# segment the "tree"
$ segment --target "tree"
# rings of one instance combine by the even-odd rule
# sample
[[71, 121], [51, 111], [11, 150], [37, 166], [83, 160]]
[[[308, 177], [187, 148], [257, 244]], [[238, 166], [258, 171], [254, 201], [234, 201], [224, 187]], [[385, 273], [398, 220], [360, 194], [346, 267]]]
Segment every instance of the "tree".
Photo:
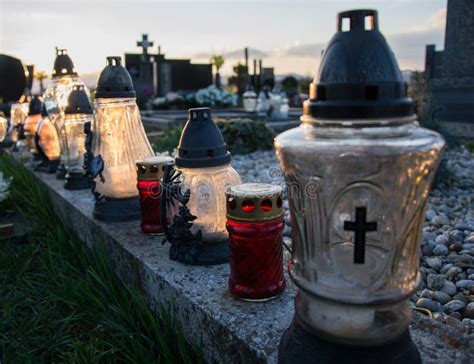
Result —
[[216, 87], [220, 88], [221, 87], [220, 76], [219, 71], [225, 62], [225, 58], [221, 55], [217, 55], [215, 54], [211, 57], [210, 61], [212, 65], [213, 64], [216, 69], [216, 73], [215, 80]]
[[43, 81], [48, 78], [48, 74], [44, 71], [40, 70], [35, 72], [34, 77], [40, 84], [40, 93], [43, 94], [44, 92], [44, 88]]

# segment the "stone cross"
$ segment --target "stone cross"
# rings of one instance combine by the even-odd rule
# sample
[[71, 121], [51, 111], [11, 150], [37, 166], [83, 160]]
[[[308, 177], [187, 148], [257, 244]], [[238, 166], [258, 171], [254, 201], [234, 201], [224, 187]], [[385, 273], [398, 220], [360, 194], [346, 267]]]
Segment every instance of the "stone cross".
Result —
[[355, 231], [354, 254], [354, 264], [365, 264], [365, 238], [366, 232], [375, 231], [377, 230], [377, 222], [367, 222], [366, 219], [367, 210], [366, 207], [356, 207], [356, 217], [355, 221], [344, 221], [344, 230]]
[[142, 34], [142, 39], [141, 41], [137, 41], [137, 46], [143, 48], [143, 54], [148, 54], [147, 49], [148, 51], [148, 48], [153, 46], [154, 43], [153, 42], [148, 40], [148, 34]]

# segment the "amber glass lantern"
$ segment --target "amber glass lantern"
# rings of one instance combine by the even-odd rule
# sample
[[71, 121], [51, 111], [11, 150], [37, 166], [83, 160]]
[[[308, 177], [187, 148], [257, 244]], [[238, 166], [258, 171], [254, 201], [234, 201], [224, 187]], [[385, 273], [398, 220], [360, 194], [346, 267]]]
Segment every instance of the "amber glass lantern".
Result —
[[36, 148], [34, 137], [35, 137], [35, 132], [38, 124], [41, 119], [41, 113], [43, 104], [42, 99], [38, 96], [33, 96], [30, 101], [28, 115], [25, 120], [24, 125], [24, 132], [26, 143], [27, 148], [30, 153], [32, 153], [36, 160], [38, 158], [38, 152]]
[[50, 121], [44, 102], [43, 104], [41, 118], [37, 126], [35, 133], [35, 142], [36, 148], [40, 157], [41, 161], [35, 168], [37, 171], [49, 173], [55, 173], [60, 161], [60, 151], [59, 138], [56, 130]]
[[241, 299], [251, 301], [265, 301], [277, 297], [285, 289], [285, 280], [283, 272], [283, 230], [285, 225], [283, 216], [282, 201], [282, 187], [260, 183], [246, 183], [230, 187], [226, 192], [227, 204], [227, 229], [229, 233], [231, 275], [228, 284], [230, 292], [235, 296]]
[[183, 130], [178, 147], [178, 154], [175, 160], [176, 170], [168, 166], [162, 183], [166, 187], [162, 200], [162, 219], [167, 219], [164, 223], [166, 236], [171, 244], [170, 253], [170, 258], [188, 264], [203, 265], [220, 264], [228, 261], [229, 257], [228, 244], [228, 233], [226, 227], [226, 204], [225, 193], [227, 188], [241, 182], [240, 175], [230, 166], [231, 156], [224, 142], [222, 135], [211, 117], [210, 108], [189, 109], [189, 118]]
[[420, 357], [407, 329], [412, 318], [409, 299], [420, 285], [419, 246], [429, 190], [445, 143], [438, 133], [419, 127], [413, 109], [413, 101], [407, 97], [406, 86], [393, 53], [378, 29], [377, 11], [373, 10], [353, 10], [338, 15], [338, 30], [326, 48], [317, 77], [310, 87], [310, 99], [304, 102], [302, 126], [284, 132], [275, 138], [275, 145], [288, 188], [292, 227], [293, 252], [289, 268], [290, 277], [298, 289], [295, 305], [295, 316], [293, 324], [283, 337], [280, 347], [279, 358], [281, 363], [305, 362], [334, 363], [364, 362], [381, 363], [419, 363]]
[[[56, 48], [56, 56], [50, 82], [48, 85], [44, 95], [46, 107], [50, 120], [56, 129], [59, 136], [63, 123], [64, 111], [68, 101], [69, 94], [71, 93], [74, 86], [84, 86], [85, 91], [89, 96], [89, 92], [83, 82], [79, 77], [76, 71], [73, 63], [66, 49], [60, 49]], [[64, 138], [60, 138], [61, 154], [60, 161], [60, 165], [57, 169], [57, 179], [64, 179], [66, 175], [65, 162], [66, 164], [66, 147], [64, 144]]]
[[0, 112], [0, 143], [4, 141], [7, 135], [8, 131], [8, 122], [3, 113], [4, 112]]
[[137, 105], [132, 80], [127, 70], [122, 66], [120, 57], [107, 57], [107, 65], [101, 73], [98, 82], [95, 94], [95, 120], [92, 128], [87, 128], [89, 144], [85, 163], [88, 173], [94, 180], [94, 192], [97, 198], [94, 210], [94, 217], [100, 220], [109, 221], [120, 221], [140, 218], [140, 211], [136, 181], [136, 161], [154, 156], [153, 150], [148, 140], [141, 121], [140, 112]]
[[21, 129], [23, 128], [24, 122], [28, 115], [29, 105], [28, 103], [14, 103], [11, 105], [10, 116], [10, 120], [12, 125], [12, 129], [11, 136], [12, 141], [16, 143], [19, 139]]

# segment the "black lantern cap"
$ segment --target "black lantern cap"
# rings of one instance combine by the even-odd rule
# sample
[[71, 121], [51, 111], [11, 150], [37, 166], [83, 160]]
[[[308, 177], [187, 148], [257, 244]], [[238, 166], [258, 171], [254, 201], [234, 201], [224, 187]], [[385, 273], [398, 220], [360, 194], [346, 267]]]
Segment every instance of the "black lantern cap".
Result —
[[319, 70], [319, 74], [310, 87], [310, 98], [304, 104], [304, 112], [303, 121], [308, 118], [323, 119], [361, 119], [406, 117], [413, 116], [413, 101], [407, 97], [407, 89], [395, 57], [392, 51], [378, 28], [378, 15], [376, 10], [352, 10], [339, 13], [337, 31], [329, 43], [324, 53]]
[[107, 66], [102, 71], [99, 77], [95, 94], [95, 98], [126, 98], [135, 97], [136, 95], [131, 77], [127, 70], [121, 64], [121, 57], [107, 57]]
[[217, 126], [212, 119], [210, 108], [197, 108], [189, 109], [189, 118], [183, 130], [178, 147], [178, 155], [175, 159], [176, 166], [180, 167], [195, 168], [221, 166], [230, 163], [231, 159], [231, 155], [227, 148], [221, 133]]
[[36, 115], [41, 114], [43, 105], [42, 99], [37, 95], [33, 95], [29, 103], [29, 108], [28, 115]]
[[52, 73], [52, 77], [55, 78], [62, 76], [70, 75], [73, 76], [77, 76], [77, 72], [75, 70], [74, 65], [71, 59], [67, 53], [67, 49], [60, 49], [56, 48], [56, 58], [54, 63], [54, 67]]
[[75, 85], [72, 90], [68, 98], [68, 103], [65, 109], [65, 114], [92, 114], [92, 108], [87, 94], [83, 85]]

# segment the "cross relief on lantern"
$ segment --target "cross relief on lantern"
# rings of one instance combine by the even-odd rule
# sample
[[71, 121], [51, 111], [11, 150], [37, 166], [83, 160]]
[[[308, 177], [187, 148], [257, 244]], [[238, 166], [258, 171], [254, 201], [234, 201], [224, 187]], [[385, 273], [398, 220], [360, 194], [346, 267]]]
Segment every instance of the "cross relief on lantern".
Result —
[[353, 231], [354, 233], [354, 256], [353, 260], [354, 264], [364, 264], [365, 262], [366, 232], [377, 231], [377, 222], [366, 222], [367, 211], [367, 207], [356, 207], [355, 216], [355, 221], [344, 221], [344, 230]]

